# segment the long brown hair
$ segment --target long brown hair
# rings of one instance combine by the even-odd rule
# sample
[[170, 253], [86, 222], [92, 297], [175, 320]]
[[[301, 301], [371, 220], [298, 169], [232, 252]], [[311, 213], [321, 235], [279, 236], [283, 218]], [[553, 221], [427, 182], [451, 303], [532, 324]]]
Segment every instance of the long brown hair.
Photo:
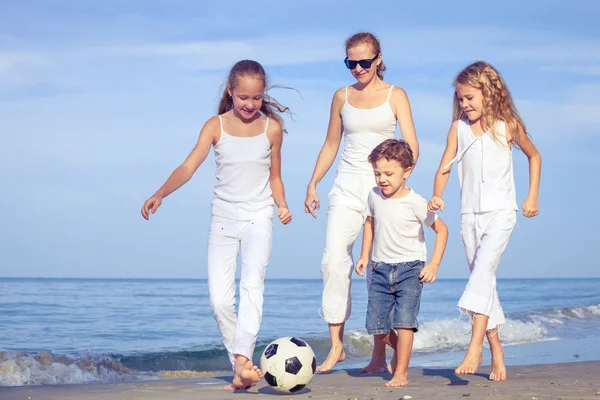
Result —
[[284, 132], [288, 132], [284, 128], [284, 121], [280, 114], [285, 113], [292, 115], [291, 110], [287, 107], [281, 104], [275, 99], [267, 94], [268, 88], [268, 78], [264, 69], [260, 63], [252, 60], [241, 60], [236, 63], [230, 71], [218, 107], [218, 114], [222, 114], [233, 109], [233, 99], [229, 94], [228, 89], [233, 90], [237, 86], [239, 78], [247, 76], [261, 80], [264, 86], [265, 90], [260, 111], [264, 115], [275, 120], [281, 125]]
[[[367, 44], [372, 48], [376, 55], [378, 55], [381, 53], [381, 49], [380, 42], [376, 36], [369, 32], [360, 32], [353, 35], [346, 40], [345, 45], [346, 52], [351, 48], [360, 44]], [[377, 70], [376, 72], [378, 77], [383, 81], [383, 72], [387, 69], [382, 60], [381, 63], [377, 66]]]
[[[510, 130], [513, 139], [513, 143], [518, 147], [518, 143], [521, 135], [528, 135], [525, 125], [514, 103], [509, 90], [505, 82], [497, 70], [488, 63], [483, 61], [478, 61], [464, 68], [457, 76], [452, 85], [456, 88], [457, 83], [467, 85], [482, 91], [483, 99], [482, 128], [485, 130], [489, 130], [494, 140], [500, 143], [498, 129], [496, 125], [496, 121], [504, 121]], [[453, 115], [453, 120], [464, 119], [466, 115], [461, 107], [455, 90], [454, 96]]]

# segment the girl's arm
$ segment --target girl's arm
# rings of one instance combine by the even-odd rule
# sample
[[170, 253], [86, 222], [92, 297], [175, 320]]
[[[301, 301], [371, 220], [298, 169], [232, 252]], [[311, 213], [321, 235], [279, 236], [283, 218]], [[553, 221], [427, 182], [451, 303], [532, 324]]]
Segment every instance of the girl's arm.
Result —
[[364, 270], [367, 268], [373, 240], [374, 232], [374, 222], [372, 216], [368, 216], [364, 224], [363, 233], [362, 245], [360, 258], [356, 265], [355, 269], [358, 275], [364, 276]]
[[341, 109], [345, 101], [345, 89], [339, 89], [333, 96], [330, 112], [330, 118], [326, 138], [318, 157], [316, 163], [311, 179], [307, 187], [307, 192], [305, 202], [305, 211], [309, 213], [316, 218], [314, 210], [319, 210], [320, 206], [318, 196], [316, 192], [317, 185], [322, 179], [330, 168], [335, 160], [341, 141], [343, 129], [341, 115]]
[[538, 215], [539, 208], [538, 205], [538, 199], [541, 171], [541, 155], [531, 140], [519, 126], [519, 134], [507, 139], [512, 140], [519, 146], [528, 159], [529, 165], [529, 190], [526, 198], [522, 205], [523, 213], [524, 216], [530, 218]]
[[447, 169], [443, 168], [456, 156], [458, 147], [457, 139], [458, 125], [458, 121], [454, 121], [451, 126], [447, 138], [446, 147], [442, 156], [441, 162], [434, 179], [433, 195], [428, 205], [429, 212], [430, 211], [444, 210], [444, 203], [442, 196], [448, 181], [452, 166], [450, 165]]
[[395, 109], [396, 118], [399, 124], [402, 137], [409, 145], [413, 153], [415, 165], [419, 156], [419, 147], [414, 124], [409, 100], [407, 95], [403, 88], [395, 87], [392, 91], [392, 101]]
[[218, 117], [211, 117], [205, 124], [200, 132], [199, 137], [195, 146], [181, 165], [175, 169], [164, 184], [158, 189], [154, 195], [145, 202], [142, 208], [142, 214], [145, 219], [148, 219], [150, 214], [154, 214], [162, 202], [162, 199], [168, 196], [189, 181], [195, 172], [206, 158], [210, 149], [211, 145], [215, 144], [218, 139], [217, 134], [219, 131], [219, 124]]
[[287, 204], [285, 196], [285, 190], [281, 175], [281, 149], [283, 137], [283, 131], [281, 125], [272, 119], [267, 134], [268, 134], [271, 145], [270, 185], [274, 201], [278, 208], [278, 215], [282, 223], [286, 224], [290, 222], [292, 217]]

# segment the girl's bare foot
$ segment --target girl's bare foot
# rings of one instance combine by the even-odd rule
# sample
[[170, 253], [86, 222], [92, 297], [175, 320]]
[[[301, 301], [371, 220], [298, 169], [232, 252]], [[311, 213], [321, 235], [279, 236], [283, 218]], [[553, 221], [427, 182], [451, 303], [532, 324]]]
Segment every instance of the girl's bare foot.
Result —
[[236, 361], [236, 369], [234, 377], [231, 385], [224, 388], [232, 390], [244, 390], [256, 385], [257, 382], [263, 377], [263, 373], [257, 366], [253, 365], [252, 361], [248, 360], [245, 364], [241, 364]]
[[385, 384], [385, 387], [400, 387], [408, 385], [409, 381], [408, 380], [408, 373], [406, 372], [404, 373], [395, 373], [392, 379]]
[[462, 363], [455, 369], [455, 374], [474, 374], [482, 362], [482, 345], [475, 348], [472, 348], [476, 346], [469, 346], [469, 347], [465, 356]]
[[317, 367], [317, 372], [327, 372], [331, 371], [336, 364], [345, 360], [346, 356], [342, 345], [338, 346], [333, 346], [328, 355], [326, 359], [321, 365]]
[[502, 347], [498, 350], [492, 352], [492, 370], [489, 379], [495, 381], [502, 381], [506, 380], [506, 368], [504, 362], [504, 353]]

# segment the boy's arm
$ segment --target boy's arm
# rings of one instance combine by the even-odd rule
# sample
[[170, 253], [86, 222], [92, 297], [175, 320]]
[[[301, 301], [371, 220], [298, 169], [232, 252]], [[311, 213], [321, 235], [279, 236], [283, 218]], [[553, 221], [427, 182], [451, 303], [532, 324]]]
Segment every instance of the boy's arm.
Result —
[[448, 230], [446, 224], [439, 218], [437, 218], [430, 227], [436, 232], [436, 238], [432, 255], [430, 260], [421, 272], [420, 277], [421, 282], [433, 283], [436, 279], [438, 269], [444, 254], [448, 238]]
[[356, 273], [361, 276], [365, 276], [363, 271], [367, 268], [369, 262], [369, 258], [372, 246], [374, 226], [373, 217], [369, 216], [365, 220], [363, 231], [363, 235], [360, 259], [358, 261], [355, 268]]

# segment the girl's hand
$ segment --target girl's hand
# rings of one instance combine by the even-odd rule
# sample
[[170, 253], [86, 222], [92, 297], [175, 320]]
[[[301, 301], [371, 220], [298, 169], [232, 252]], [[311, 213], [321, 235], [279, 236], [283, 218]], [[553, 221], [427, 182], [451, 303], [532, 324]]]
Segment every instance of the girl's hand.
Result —
[[365, 258], [360, 258], [362, 259], [359, 259], [355, 267], [355, 270], [358, 275], [362, 277], [364, 277], [364, 272], [366, 269], [368, 265], [369, 260]]
[[315, 210], [320, 210], [320, 206], [318, 194], [317, 195], [316, 189], [313, 189], [309, 188], [308, 190], [307, 188], [307, 193], [305, 199], [305, 212], [310, 214], [316, 219], [317, 217], [315, 213]]
[[525, 200], [522, 205], [523, 213], [524, 216], [530, 218], [538, 215], [538, 203], [537, 198], [532, 197], [528, 196]]
[[149, 218], [150, 214], [154, 214], [162, 202], [162, 197], [160, 196], [154, 195], [145, 202], [141, 210], [142, 215], [147, 221]]
[[439, 196], [434, 196], [429, 200], [427, 208], [428, 207], [429, 212], [434, 212], [438, 210], [444, 211], [444, 200]]
[[286, 225], [286, 224], [290, 223], [292, 219], [292, 215], [290, 211], [287, 207], [278, 207], [278, 216], [282, 224]]

